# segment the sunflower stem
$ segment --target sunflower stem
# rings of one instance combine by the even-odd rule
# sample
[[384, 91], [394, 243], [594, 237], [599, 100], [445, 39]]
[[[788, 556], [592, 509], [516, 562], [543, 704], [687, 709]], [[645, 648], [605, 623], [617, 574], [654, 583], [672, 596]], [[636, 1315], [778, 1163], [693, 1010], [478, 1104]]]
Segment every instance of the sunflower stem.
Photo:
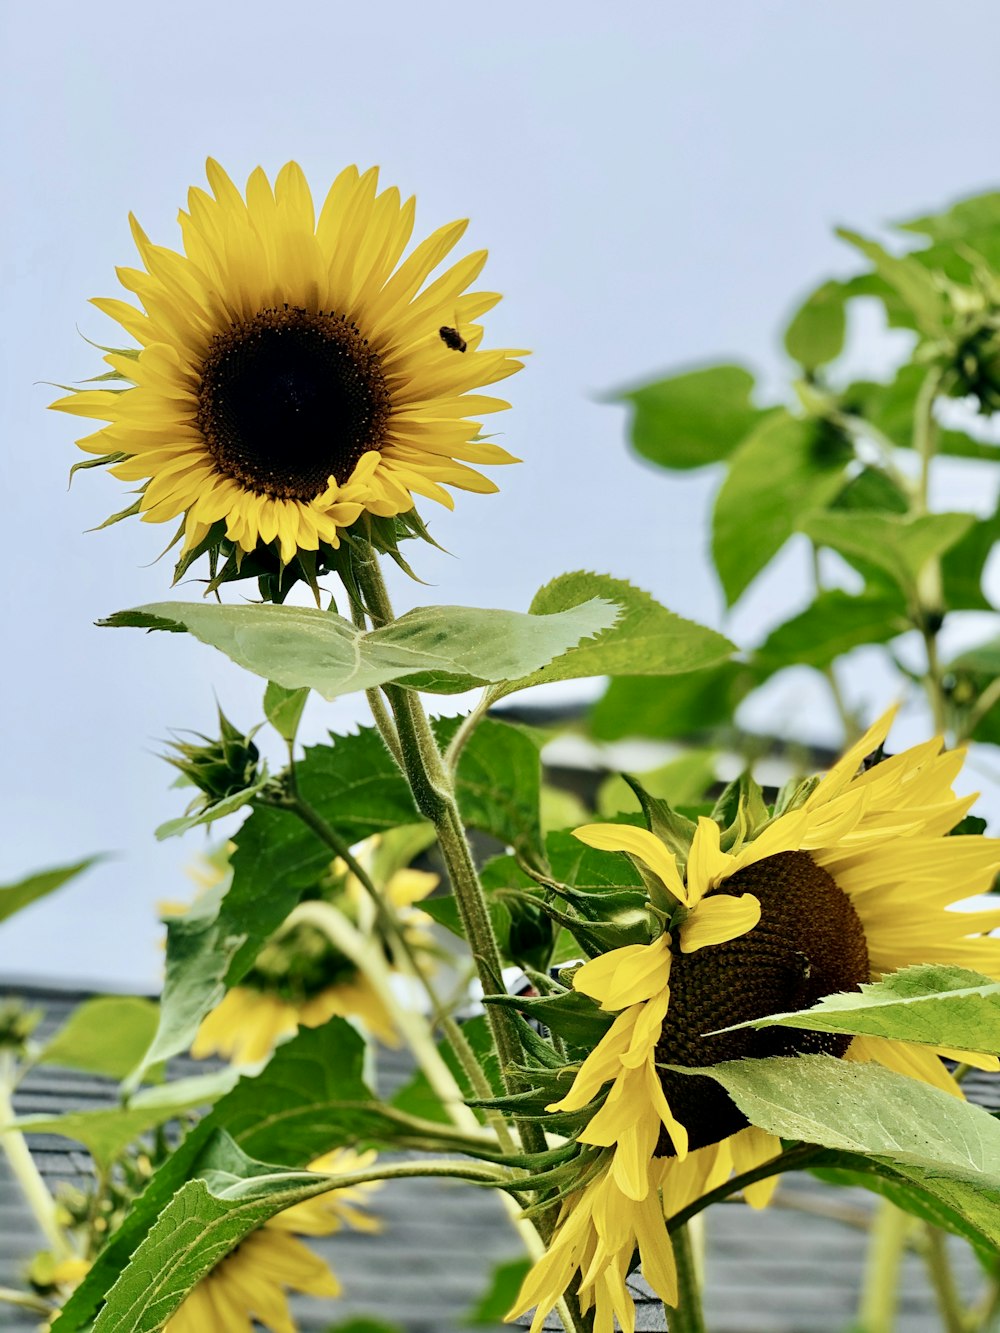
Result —
[[[934, 556], [920, 570], [916, 586], [916, 618], [924, 642], [927, 667], [925, 678], [925, 686], [937, 733], [944, 734], [947, 722], [945, 699], [937, 644], [944, 608], [940, 557]], [[910, 515], [917, 518], [929, 513], [930, 476], [932, 463], [936, 452], [938, 432], [934, 412], [936, 398], [942, 386], [943, 370], [934, 366], [926, 375], [921, 385], [914, 408], [912, 443], [920, 463], [918, 481], [911, 500]]]
[[905, 1253], [910, 1225], [910, 1218], [887, 1200], [881, 1200], [878, 1206], [872, 1226], [862, 1290], [858, 1311], [858, 1323], [865, 1333], [892, 1333], [895, 1326], [901, 1265]]
[[[847, 707], [837, 674], [835, 663], [831, 662], [821, 669], [827, 682], [832, 700], [842, 726], [846, 745], [851, 745], [858, 739], [861, 733], [857, 720]], [[824, 591], [819, 550], [814, 542], [812, 548], [812, 565], [814, 585], [817, 596]]]
[[[433, 822], [484, 995], [505, 994], [500, 955], [486, 903], [454, 793], [454, 789], [418, 693], [396, 685], [384, 687], [396, 722], [405, 773], [419, 811]], [[507, 1091], [518, 1091], [515, 1069], [523, 1055], [513, 1019], [498, 1006], [487, 1006], [487, 1015]], [[357, 565], [358, 584], [373, 622], [388, 624], [395, 618], [375, 552], [370, 550], [370, 559]], [[518, 1131], [526, 1151], [542, 1151], [545, 1146], [544, 1130], [534, 1123], [520, 1122]]]
[[[406, 936], [404, 928], [360, 861], [355, 857], [349, 846], [296, 791], [288, 808], [298, 815], [344, 862], [369, 896], [381, 928], [399, 954], [399, 966], [425, 993], [430, 1004], [434, 1021], [440, 1028], [467, 1077], [477, 1098], [490, 1099], [493, 1091], [467, 1039], [440, 999], [419, 957]], [[490, 1113], [487, 1118], [501, 1145], [506, 1151], [514, 1151], [515, 1145], [503, 1117]]]
[[[0, 1143], [12, 1173], [53, 1254], [60, 1260], [78, 1257], [74, 1249], [58, 1221], [55, 1201], [46, 1186], [36, 1165], [22, 1133], [15, 1129], [8, 1128], [0, 1132]], [[14, 1060], [7, 1054], [0, 1069], [0, 1126], [9, 1125], [15, 1117], [10, 1090], [13, 1086]]]
[[678, 1303], [676, 1307], [664, 1305], [669, 1333], [705, 1333], [699, 1277], [689, 1226], [685, 1224], [677, 1228], [671, 1236], [677, 1273], [678, 1287]]
[[923, 1257], [936, 1297], [946, 1333], [964, 1333], [968, 1326], [965, 1313], [958, 1292], [946, 1244], [946, 1237], [940, 1229], [929, 1223], [924, 1223]]

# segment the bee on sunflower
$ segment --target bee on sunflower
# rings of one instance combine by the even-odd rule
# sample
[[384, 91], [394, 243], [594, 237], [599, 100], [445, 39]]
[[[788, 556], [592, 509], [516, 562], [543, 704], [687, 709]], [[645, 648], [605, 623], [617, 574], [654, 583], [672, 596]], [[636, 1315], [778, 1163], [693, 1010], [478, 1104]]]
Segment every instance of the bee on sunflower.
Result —
[[[662, 932], [648, 944], [630, 944], [594, 958], [574, 972], [573, 987], [616, 1018], [581, 1064], [566, 1095], [547, 1110], [590, 1113], [578, 1141], [600, 1150], [599, 1169], [565, 1202], [549, 1250], [526, 1277], [511, 1318], [536, 1307], [531, 1333], [537, 1333], [563, 1293], [577, 1279], [583, 1309], [594, 1309], [595, 1333], [612, 1333], [615, 1316], [626, 1333], [634, 1329], [634, 1305], [625, 1282], [637, 1252], [647, 1281], [667, 1305], [678, 1304], [677, 1275], [666, 1221], [721, 1182], [779, 1156], [781, 1141], [750, 1124], [721, 1086], [710, 1077], [673, 1072], [672, 1067], [700, 1068], [733, 1059], [814, 1053], [876, 1063], [960, 1097], [962, 1091], [939, 1057], [945, 1056], [984, 1068], [1000, 1068], [996, 1058], [892, 1040], [777, 1028], [719, 1031], [752, 1019], [806, 1008], [830, 994], [852, 990], [914, 963], [954, 963], [1000, 980], [1000, 940], [988, 936], [1000, 923], [1000, 910], [949, 911], [956, 902], [989, 889], [1000, 866], [1000, 841], [977, 835], [947, 838], [976, 798], [958, 798], [951, 789], [965, 755], [944, 750], [940, 737], [866, 767], [863, 760], [885, 742], [892, 719], [890, 711], [821, 780], [798, 785], [771, 814], [761, 800], [724, 832], [712, 818], [701, 817], [687, 841], [625, 824], [587, 825], [575, 833], [587, 846], [632, 857], [664, 922]], [[766, 1204], [776, 1183], [773, 1177], [751, 1186], [744, 1195], [752, 1207]]]
[[[183, 253], [152, 243], [133, 217], [130, 225], [143, 267], [118, 269], [119, 280], [139, 303], [98, 297], [95, 306], [116, 321], [139, 347], [107, 350], [108, 379], [126, 387], [84, 388], [51, 404], [58, 410], [108, 423], [78, 443], [122, 481], [139, 483], [139, 499], [116, 519], [136, 514], [148, 523], [181, 522], [174, 541], [182, 541], [179, 575], [202, 551], [223, 562], [221, 580], [238, 576], [246, 558], [253, 573], [297, 564], [300, 578], [334, 567], [342, 538], [361, 518], [368, 539], [391, 552], [400, 536], [427, 535], [413, 508], [416, 495], [453, 507], [448, 487], [484, 494], [498, 489], [477, 467], [518, 461], [499, 445], [480, 439], [481, 417], [509, 406], [504, 400], [477, 392], [521, 368], [515, 350], [483, 348], [480, 318], [500, 300], [498, 293], [468, 290], [485, 265], [486, 251], [475, 251], [432, 278], [467, 229], [465, 220], [442, 226], [403, 257], [414, 228], [415, 203], [393, 187], [379, 191], [379, 170], [348, 167], [336, 177], [318, 213], [301, 167], [289, 161], [272, 183], [257, 167], [242, 194], [219, 164], [208, 159], [209, 191], [193, 187], [179, 216]], [[457, 356], [442, 342], [438, 329], [457, 320], [465, 355]]]

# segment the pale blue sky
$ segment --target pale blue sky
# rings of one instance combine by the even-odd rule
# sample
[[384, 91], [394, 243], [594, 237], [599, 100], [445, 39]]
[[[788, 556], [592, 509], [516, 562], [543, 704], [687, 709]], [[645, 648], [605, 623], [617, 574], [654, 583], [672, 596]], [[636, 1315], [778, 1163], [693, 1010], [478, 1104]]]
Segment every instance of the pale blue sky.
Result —
[[[101, 614], [168, 596], [169, 562], [154, 564], [165, 530], [132, 522], [89, 536], [84, 531], [127, 502], [113, 479], [84, 472], [67, 495], [75, 423], [43, 409], [53, 392], [38, 381], [74, 382], [98, 370], [98, 355], [74, 331], [103, 342], [113, 330], [86, 298], [117, 294], [113, 267], [135, 262], [126, 219], [132, 208], [155, 241], [176, 245], [175, 213], [211, 152], [240, 180], [259, 162], [271, 173], [295, 156], [320, 192], [345, 162], [380, 163], [386, 181], [418, 195], [418, 232], [466, 214], [473, 220], [466, 242], [492, 251], [485, 279], [506, 297], [489, 322], [489, 340], [536, 349], [527, 369], [508, 384], [515, 409], [498, 422], [502, 442], [525, 462], [502, 473], [498, 497], [461, 497], [456, 513], [424, 512], [455, 559], [420, 550], [417, 562], [433, 588], [397, 584], [400, 606], [435, 600], [524, 608], [540, 583], [563, 570], [588, 566], [633, 579], [679, 612], [721, 626], [723, 606], [703, 561], [711, 477], [667, 478], [625, 453], [622, 409], [600, 402], [610, 389], [679, 365], [732, 355], [747, 360], [775, 382], [784, 365], [775, 334], [792, 300], [821, 277], [853, 265], [830, 228], [844, 221], [865, 229], [998, 183], [1000, 12], [991, 0], [837, 0], [718, 0], [714, 3], [380, 3], [154, 3], [113, 10], [43, 0], [2, 9], [5, 209], [0, 257], [7, 294], [3, 397], [8, 419], [2, 464], [6, 514], [5, 788], [0, 880], [106, 848], [119, 857], [2, 930], [0, 972], [154, 985], [160, 965], [153, 902], [188, 893], [182, 869], [202, 840], [155, 844], [151, 830], [184, 804], [156, 753], [170, 728], [211, 728], [216, 694], [235, 721], [256, 720], [259, 686], [196, 643], [93, 628]], [[753, 591], [729, 631], [749, 644], [777, 607], [774, 580]], [[979, 472], [953, 478], [946, 502], [989, 504]], [[360, 711], [349, 701], [310, 711], [310, 727], [346, 727]], [[879, 707], [886, 688], [862, 669], [852, 680], [853, 695]], [[813, 713], [815, 697], [796, 686], [796, 708]], [[820, 708], [815, 734], [832, 734]]]

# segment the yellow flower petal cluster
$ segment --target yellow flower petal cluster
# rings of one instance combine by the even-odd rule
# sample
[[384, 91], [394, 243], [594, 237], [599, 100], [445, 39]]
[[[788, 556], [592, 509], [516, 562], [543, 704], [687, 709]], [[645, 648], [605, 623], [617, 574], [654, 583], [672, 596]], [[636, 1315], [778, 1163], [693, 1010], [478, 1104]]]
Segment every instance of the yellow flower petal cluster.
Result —
[[[949, 910], [957, 902], [988, 889], [1000, 866], [1000, 841], [972, 835], [945, 839], [976, 798], [957, 798], [951, 789], [965, 755], [944, 750], [940, 737], [866, 768], [862, 761], [885, 741], [892, 719], [891, 711], [840, 759], [800, 807], [774, 818], [750, 841], [723, 852], [717, 824], [699, 819], [682, 882], [673, 854], [652, 833], [628, 826], [596, 825], [576, 831], [589, 846], [637, 856], [688, 911], [678, 931], [647, 944], [622, 947], [587, 963], [574, 975], [573, 986], [618, 1015], [553, 1111], [579, 1110], [612, 1085], [578, 1138], [610, 1150], [602, 1170], [565, 1206], [549, 1251], [528, 1275], [510, 1318], [537, 1306], [532, 1333], [536, 1333], [577, 1272], [584, 1308], [594, 1307], [596, 1333], [613, 1333], [615, 1316], [625, 1333], [634, 1330], [634, 1307], [623, 1283], [637, 1247], [647, 1281], [667, 1304], [676, 1303], [676, 1281], [665, 1221], [734, 1172], [741, 1173], [778, 1156], [780, 1143], [753, 1126], [727, 1132], [689, 1152], [690, 1123], [681, 1123], [670, 1107], [659, 1069], [678, 1020], [670, 1005], [671, 964], [702, 949], [738, 992], [753, 964], [755, 932], [773, 949], [775, 920], [785, 932], [796, 917], [795, 886], [805, 884], [817, 893], [802, 904], [827, 901], [844, 928], [843, 950], [858, 982], [913, 964], [935, 962], [962, 965], [1000, 980], [1000, 942], [986, 933], [1000, 927], [1000, 908], [975, 913]], [[996, 1059], [882, 1039], [856, 1038], [841, 1052], [853, 1060], [872, 1060], [961, 1096], [940, 1054], [997, 1069]], [[682, 1017], [697, 1043], [724, 1024], [687, 1012]], [[756, 1207], [768, 1202], [774, 1179], [751, 1185], [746, 1200]], [[805, 951], [815, 938], [800, 906]], [[757, 891], [739, 895], [721, 891], [728, 884]], [[859, 947], [866, 975], [857, 975]], [[742, 1015], [756, 1018], [781, 1006]]]
[[500, 300], [498, 293], [467, 290], [483, 269], [487, 252], [476, 251], [432, 277], [467, 229], [464, 220], [440, 228], [405, 255], [414, 226], [415, 202], [392, 187], [379, 191], [379, 170], [348, 167], [337, 177], [318, 211], [299, 164], [286, 163], [272, 184], [258, 167], [242, 195], [221, 166], [207, 161], [208, 191], [193, 187], [179, 216], [183, 253], [152, 243], [134, 218], [131, 229], [143, 267], [118, 269], [119, 279], [138, 304], [111, 298], [93, 302], [139, 344], [139, 351], [110, 352], [105, 359], [128, 388], [83, 389], [53, 403], [53, 408], [109, 423], [78, 443], [123, 481], [139, 483], [138, 511], [146, 522], [182, 520], [185, 553], [199, 546], [219, 524], [229, 542], [247, 552], [273, 543], [285, 565], [299, 552], [339, 546], [340, 534], [364, 513], [388, 518], [411, 510], [416, 494], [453, 508], [449, 487], [486, 494], [498, 489], [476, 467], [518, 461], [498, 445], [479, 439], [483, 416], [510, 406], [503, 400], [473, 391], [512, 375], [522, 365], [510, 349], [483, 350], [480, 317]]
[[[164, 1333], [207, 1333], [208, 1329], [225, 1333], [252, 1333], [257, 1324], [275, 1333], [299, 1333], [289, 1310], [286, 1292], [292, 1290], [317, 1296], [336, 1297], [341, 1293], [340, 1283], [322, 1260], [298, 1240], [295, 1235], [328, 1235], [346, 1225], [368, 1231], [378, 1230], [378, 1222], [359, 1209], [367, 1193], [380, 1186], [377, 1181], [330, 1192], [289, 1208], [250, 1234], [194, 1287], [164, 1327]], [[337, 1149], [310, 1162], [308, 1169], [333, 1174], [364, 1170], [375, 1160], [375, 1152], [358, 1154], [348, 1149]]]
[[[354, 971], [299, 1002], [255, 985], [233, 986], [202, 1022], [190, 1052], [199, 1059], [218, 1054], [236, 1064], [251, 1064], [267, 1058], [281, 1040], [294, 1034], [300, 1026], [318, 1028], [335, 1016], [359, 1020], [370, 1034], [387, 1046], [398, 1046], [400, 1039], [393, 1019], [377, 989], [361, 971]], [[390, 877], [383, 892], [396, 909], [410, 945], [420, 950], [431, 940], [422, 928], [430, 919], [414, 905], [434, 891], [439, 881], [438, 875], [405, 867]], [[345, 879], [344, 892], [354, 908], [363, 908], [369, 900], [358, 882], [350, 875]]]

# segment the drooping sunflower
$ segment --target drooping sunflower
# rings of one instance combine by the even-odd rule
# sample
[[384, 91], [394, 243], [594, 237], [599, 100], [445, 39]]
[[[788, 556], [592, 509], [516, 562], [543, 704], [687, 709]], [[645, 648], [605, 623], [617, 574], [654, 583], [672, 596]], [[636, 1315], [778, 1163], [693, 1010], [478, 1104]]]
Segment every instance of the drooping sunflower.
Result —
[[[164, 1333], [204, 1333], [211, 1329], [226, 1333], [252, 1333], [255, 1322], [274, 1333], [297, 1333], [298, 1328], [288, 1308], [287, 1289], [318, 1296], [337, 1297], [342, 1287], [327, 1265], [295, 1237], [328, 1235], [346, 1225], [366, 1231], [378, 1231], [379, 1223], [360, 1208], [368, 1192], [379, 1187], [379, 1181], [333, 1191], [285, 1210], [246, 1237], [193, 1288], [164, 1327]], [[358, 1154], [349, 1149], [337, 1149], [311, 1162], [308, 1169], [337, 1175], [363, 1169], [375, 1161], [375, 1152]]]
[[522, 366], [511, 349], [483, 350], [480, 317], [500, 300], [498, 293], [467, 291], [482, 270], [487, 252], [475, 251], [428, 281], [465, 233], [464, 220], [441, 227], [403, 258], [413, 230], [415, 205], [394, 187], [378, 191], [378, 168], [342, 170], [317, 213], [303, 172], [294, 161], [284, 165], [272, 185], [260, 167], [250, 175], [244, 197], [218, 163], [207, 161], [209, 191], [192, 187], [179, 218], [184, 253], [153, 244], [133, 217], [130, 223], [143, 268], [119, 268], [120, 281], [139, 303], [98, 297], [93, 303], [138, 343], [138, 349], [108, 352], [111, 374], [129, 387], [80, 390], [51, 404], [60, 410], [109, 423], [78, 443], [123, 481], [140, 483], [134, 509], [146, 522], [182, 521], [183, 555], [225, 543], [238, 554], [271, 546], [284, 566], [300, 552], [339, 547], [341, 533], [366, 513], [380, 519], [407, 513], [420, 495], [454, 507], [447, 487], [487, 494], [498, 488], [475, 467], [518, 461], [502, 447], [479, 438], [482, 417], [510, 404], [474, 391], [507, 377]]
[[[670, 920], [679, 923], [648, 944], [628, 945], [591, 960], [576, 971], [572, 985], [618, 1017], [579, 1069], [567, 1095], [549, 1111], [579, 1111], [610, 1088], [578, 1139], [606, 1150], [600, 1169], [565, 1205], [550, 1249], [527, 1276], [511, 1318], [535, 1306], [534, 1333], [577, 1273], [584, 1307], [595, 1310], [595, 1333], [613, 1333], [615, 1315], [625, 1333], [634, 1330], [634, 1304], [624, 1283], [637, 1248], [647, 1281], [668, 1305], [677, 1302], [676, 1272], [665, 1221], [727, 1178], [777, 1157], [781, 1143], [749, 1122], [712, 1078], [674, 1073], [662, 1066], [702, 1067], [731, 1059], [811, 1053], [875, 1062], [961, 1097], [961, 1090], [939, 1057], [948, 1055], [986, 1069], [1000, 1067], [994, 1058], [897, 1041], [773, 1028], [719, 1033], [720, 1029], [769, 1014], [798, 1010], [914, 963], [955, 963], [1000, 980], [1000, 941], [986, 934], [1000, 925], [1000, 910], [948, 911], [953, 904], [989, 888], [1000, 866], [1000, 840], [976, 836], [947, 837], [976, 798], [958, 798], [951, 789], [965, 755], [944, 750], [940, 737], [867, 767], [862, 761], [880, 750], [892, 721], [890, 711], [822, 779], [783, 812], [738, 835], [724, 851], [718, 822], [699, 818], [682, 875], [674, 852], [649, 830], [623, 825], [589, 825], [575, 832], [589, 847], [629, 854], [659, 881], [680, 910]], [[776, 1182], [773, 1177], [750, 1187], [745, 1196], [754, 1207], [766, 1204]]]
[[[335, 1016], [359, 1020], [367, 1031], [385, 1045], [398, 1046], [401, 1037], [377, 987], [351, 959], [340, 953], [325, 935], [306, 924], [280, 931], [265, 945], [244, 983], [228, 990], [221, 1003], [204, 1018], [191, 1049], [197, 1059], [219, 1054], [237, 1064], [257, 1062], [269, 1056], [279, 1041], [295, 1033], [299, 1026], [320, 1027]], [[431, 919], [414, 905], [432, 892], [439, 882], [438, 875], [407, 867], [392, 873], [382, 891], [395, 910], [410, 947], [421, 951], [433, 942], [425, 929]], [[340, 862], [335, 862], [331, 874], [337, 889], [334, 901], [369, 931], [372, 924], [365, 915], [368, 902], [359, 884]], [[371, 853], [362, 848], [359, 853], [366, 860]]]

